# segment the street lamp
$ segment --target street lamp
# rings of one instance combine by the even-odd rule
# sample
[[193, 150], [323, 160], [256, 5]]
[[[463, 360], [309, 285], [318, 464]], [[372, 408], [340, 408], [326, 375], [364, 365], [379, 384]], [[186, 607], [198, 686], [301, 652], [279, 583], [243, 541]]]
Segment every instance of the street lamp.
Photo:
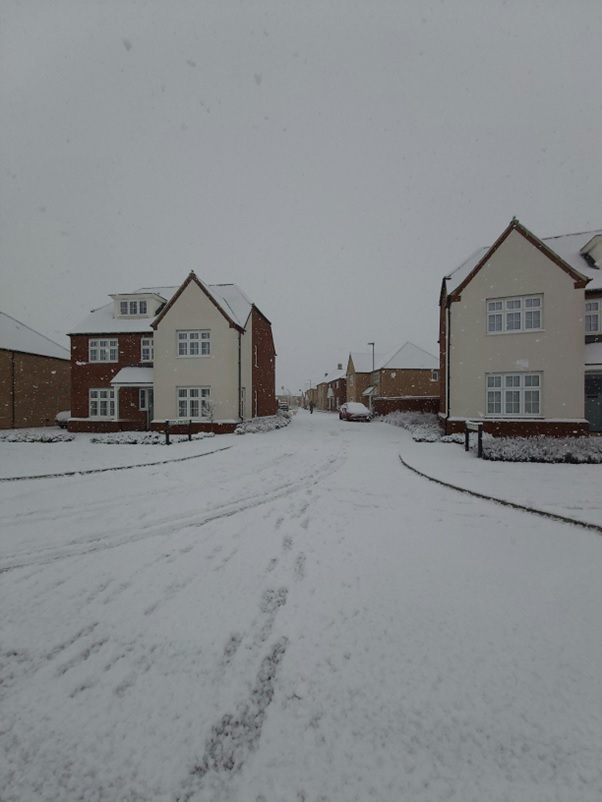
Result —
[[[371, 381], [374, 382], [375, 360], [375, 356], [374, 351], [375, 343], [371, 342], [367, 344], [372, 347], [372, 370]], [[369, 397], [369, 406], [370, 412], [372, 412], [373, 406], [372, 401], [373, 393], [373, 389], [371, 389]]]
[[372, 372], [374, 372], [375, 368], [375, 356], [374, 351], [375, 343], [373, 342], [369, 342], [368, 345], [372, 347]]

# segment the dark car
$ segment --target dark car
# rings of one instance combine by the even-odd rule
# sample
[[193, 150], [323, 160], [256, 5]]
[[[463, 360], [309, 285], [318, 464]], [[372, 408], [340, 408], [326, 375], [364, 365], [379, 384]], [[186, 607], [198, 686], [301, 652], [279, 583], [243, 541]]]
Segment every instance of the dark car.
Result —
[[339, 408], [339, 417], [341, 420], [370, 422], [371, 417], [370, 410], [363, 404], [358, 402], [346, 402]]

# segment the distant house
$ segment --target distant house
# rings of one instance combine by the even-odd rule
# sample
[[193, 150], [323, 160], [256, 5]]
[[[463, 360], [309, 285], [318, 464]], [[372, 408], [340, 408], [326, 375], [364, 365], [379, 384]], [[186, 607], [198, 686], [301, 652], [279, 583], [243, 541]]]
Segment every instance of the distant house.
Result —
[[57, 412], [70, 409], [70, 359], [68, 350], [8, 315], [0, 311], [0, 429], [38, 427], [53, 424]]
[[323, 411], [336, 411], [346, 400], [346, 373], [341, 363], [339, 363], [336, 371], [326, 374], [322, 382], [318, 383], [316, 389], [315, 400], [316, 408]]
[[439, 404], [439, 361], [437, 357], [407, 341], [404, 345], [379, 360], [370, 376], [370, 385], [364, 389], [362, 395], [375, 414], [387, 414], [393, 411], [407, 411], [438, 412]]
[[143, 288], [134, 292], [111, 295], [112, 302], [96, 310], [71, 332], [72, 394], [70, 431], [105, 431], [163, 429], [167, 421], [172, 431], [231, 431], [244, 419], [274, 415], [277, 409], [275, 390], [275, 352], [270, 322], [235, 284], [207, 285], [192, 272], [180, 287]]
[[481, 420], [485, 431], [498, 435], [576, 435], [602, 429], [602, 231], [589, 232], [539, 239], [514, 218], [493, 245], [478, 250], [455, 270], [443, 278], [440, 297], [440, 421], [446, 434], [463, 429], [467, 419]]
[[383, 356], [379, 354], [374, 355], [371, 353], [356, 353], [349, 353], [346, 371], [347, 389], [347, 401], [366, 403], [366, 398], [363, 393], [371, 386], [371, 375], [376, 366], [382, 360]]

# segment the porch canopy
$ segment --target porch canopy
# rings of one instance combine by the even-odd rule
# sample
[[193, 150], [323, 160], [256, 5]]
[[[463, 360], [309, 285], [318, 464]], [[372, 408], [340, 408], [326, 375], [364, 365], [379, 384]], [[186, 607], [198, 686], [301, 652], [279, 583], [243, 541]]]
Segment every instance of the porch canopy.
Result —
[[121, 369], [111, 381], [111, 385], [118, 388], [125, 387], [140, 387], [153, 388], [153, 367], [139, 367], [129, 366]]

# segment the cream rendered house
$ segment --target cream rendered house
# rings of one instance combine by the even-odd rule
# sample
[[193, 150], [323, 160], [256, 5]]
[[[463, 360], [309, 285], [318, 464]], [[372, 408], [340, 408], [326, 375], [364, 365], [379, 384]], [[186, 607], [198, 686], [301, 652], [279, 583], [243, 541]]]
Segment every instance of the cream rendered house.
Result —
[[180, 287], [143, 289], [133, 293], [112, 295], [113, 302], [95, 311], [72, 332], [72, 417], [68, 427], [73, 431], [113, 431], [133, 429], [164, 429], [167, 424], [172, 432], [193, 431], [230, 432], [243, 420], [276, 414], [275, 377], [275, 352], [270, 322], [235, 284], [207, 285], [192, 272]]
[[[586, 434], [590, 428], [585, 416], [586, 331], [586, 297], [602, 288], [599, 268], [594, 257], [598, 253], [601, 231], [540, 240], [514, 219], [491, 247], [480, 249], [454, 271], [443, 279], [440, 300], [440, 421], [446, 433], [463, 430], [467, 419], [482, 421], [484, 430], [497, 435], [551, 434], [560, 436]], [[601, 327], [599, 319], [590, 319], [587, 325]], [[600, 366], [590, 364], [590, 374]]]

